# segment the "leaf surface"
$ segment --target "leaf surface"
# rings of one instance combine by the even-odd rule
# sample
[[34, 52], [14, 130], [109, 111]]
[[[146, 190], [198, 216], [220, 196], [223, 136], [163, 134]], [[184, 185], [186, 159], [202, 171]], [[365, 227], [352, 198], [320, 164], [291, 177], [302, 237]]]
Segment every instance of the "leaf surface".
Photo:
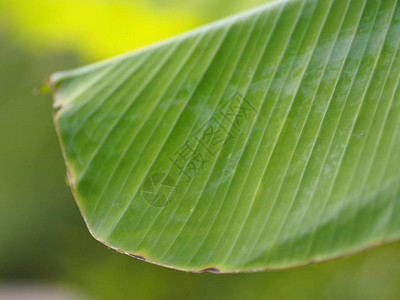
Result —
[[400, 238], [400, 53], [400, 2], [395, 0], [288, 0], [274, 2], [128, 54], [86, 67], [54, 74], [50, 80], [58, 110], [55, 119], [74, 194], [89, 229], [95, 238], [120, 251], [162, 265], [190, 271], [234, 272], [286, 268], [331, 259]]

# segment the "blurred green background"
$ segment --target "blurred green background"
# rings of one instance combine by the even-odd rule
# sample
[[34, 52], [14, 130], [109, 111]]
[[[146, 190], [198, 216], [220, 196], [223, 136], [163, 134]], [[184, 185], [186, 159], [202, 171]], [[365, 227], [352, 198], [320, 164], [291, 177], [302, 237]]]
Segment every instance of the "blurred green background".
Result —
[[35, 97], [33, 91], [49, 73], [78, 66], [128, 51], [265, 2], [260, 0], [42, 0], [0, 0], [0, 259], [0, 299], [237, 299], [400, 299], [400, 244], [396, 243], [375, 249], [350, 257], [322, 264], [290, 270], [248, 274], [217, 275], [211, 274], [189, 274], [152, 265], [118, 253], [95, 241], [87, 230], [65, 180], [65, 168], [52, 121], [52, 104], [50, 95]]

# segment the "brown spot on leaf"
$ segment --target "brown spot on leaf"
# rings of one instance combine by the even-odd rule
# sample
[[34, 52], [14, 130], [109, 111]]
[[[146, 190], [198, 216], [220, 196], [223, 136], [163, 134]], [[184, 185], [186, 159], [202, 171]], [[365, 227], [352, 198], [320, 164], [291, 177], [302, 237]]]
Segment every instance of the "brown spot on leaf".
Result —
[[141, 260], [146, 261], [146, 260], [143, 256], [131, 254], [129, 254], [129, 256], [134, 257]]
[[218, 274], [219, 272], [220, 274], [220, 270], [216, 268], [210, 267], [212, 268], [206, 268], [199, 271], [196, 273], [205, 273], [205, 272]]

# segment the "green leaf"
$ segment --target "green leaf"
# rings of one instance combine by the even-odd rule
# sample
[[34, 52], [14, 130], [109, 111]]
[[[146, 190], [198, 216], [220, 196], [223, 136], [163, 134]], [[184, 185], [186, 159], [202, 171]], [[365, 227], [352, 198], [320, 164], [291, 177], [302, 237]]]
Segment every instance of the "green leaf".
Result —
[[49, 80], [55, 94], [55, 122], [62, 146], [74, 195], [91, 232], [96, 239], [119, 251], [162, 265], [189, 271], [234, 272], [286, 268], [332, 259], [400, 238], [400, 106], [400, 2], [395, 0], [290, 0], [274, 2], [131, 53], [84, 68], [54, 74]]

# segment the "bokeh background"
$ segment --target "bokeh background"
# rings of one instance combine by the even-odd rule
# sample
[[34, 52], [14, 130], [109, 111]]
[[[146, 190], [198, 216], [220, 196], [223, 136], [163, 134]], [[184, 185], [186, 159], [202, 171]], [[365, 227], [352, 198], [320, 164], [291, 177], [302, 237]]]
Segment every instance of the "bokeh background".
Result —
[[322, 264], [290, 270], [248, 274], [219, 275], [211, 274], [190, 274], [152, 265], [118, 253], [95, 241], [86, 228], [65, 179], [65, 168], [52, 121], [52, 101], [50, 95], [34, 96], [33, 92], [51, 72], [76, 67], [134, 49], [243, 10], [262, 4], [264, 0], [31, 0], [0, 0], [0, 299], [386, 299], [400, 299], [400, 243], [394, 243], [350, 257]]

